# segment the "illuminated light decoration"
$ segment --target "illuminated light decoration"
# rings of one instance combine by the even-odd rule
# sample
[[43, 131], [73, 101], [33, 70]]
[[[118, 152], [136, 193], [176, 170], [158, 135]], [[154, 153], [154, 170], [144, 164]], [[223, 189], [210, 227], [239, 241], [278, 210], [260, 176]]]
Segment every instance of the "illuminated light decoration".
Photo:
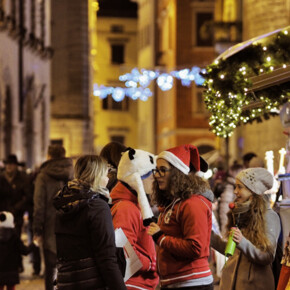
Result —
[[136, 68], [132, 69], [130, 73], [119, 76], [119, 80], [125, 83], [125, 88], [118, 87], [118, 88], [102, 86], [94, 85], [93, 95], [101, 98], [105, 98], [109, 95], [111, 95], [115, 101], [119, 101], [123, 100], [126, 95], [134, 100], [139, 99], [145, 101], [153, 95], [151, 91], [148, 87], [153, 80], [156, 80], [157, 84], [162, 91], [167, 91], [173, 88], [173, 84], [174, 78], [180, 80], [182, 85], [189, 87], [194, 82], [199, 86], [203, 85], [205, 80], [200, 73], [206, 73], [206, 69], [201, 69], [195, 66], [190, 69], [186, 68], [178, 71], [172, 71], [168, 73], [162, 73], [158, 71], [142, 69], [140, 71]]
[[166, 91], [170, 90], [173, 86], [173, 77], [171, 75], [163, 73], [159, 77], [158, 75], [157, 82], [158, 85], [162, 91]]
[[122, 88], [118, 87], [114, 89], [112, 94], [112, 98], [117, 102], [119, 102], [123, 100], [125, 96], [125, 92]]
[[152, 96], [152, 92], [147, 88], [141, 88], [143, 87], [135, 88], [124, 88], [118, 87], [114, 88], [114, 87], [99, 86], [95, 84], [94, 86], [93, 95], [102, 99], [103, 99], [111, 95], [113, 99], [117, 102], [119, 102], [123, 100], [125, 96], [127, 96], [134, 100], [141, 99], [139, 100], [145, 101], [150, 97]]
[[[229, 55], [227, 59], [220, 58], [206, 68], [206, 74], [203, 70], [201, 74], [205, 79], [204, 85], [205, 90], [203, 94], [206, 106], [211, 114], [209, 122], [211, 127], [212, 132], [221, 137], [226, 137], [231, 135], [235, 127], [250, 122], [256, 121], [260, 122], [264, 119], [269, 119], [270, 116], [275, 115], [278, 111], [279, 106], [287, 102], [290, 97], [290, 81], [256, 91], [254, 96], [251, 92], [252, 83], [250, 77], [266, 74], [280, 68], [289, 68], [290, 62], [290, 36], [289, 32], [290, 26], [287, 29], [276, 33], [260, 42], [258, 41], [248, 45], [241, 50], [233, 54]], [[260, 103], [258, 108], [252, 109], [252, 104], [256, 102], [258, 99]], [[221, 78], [222, 75], [231, 77]]]

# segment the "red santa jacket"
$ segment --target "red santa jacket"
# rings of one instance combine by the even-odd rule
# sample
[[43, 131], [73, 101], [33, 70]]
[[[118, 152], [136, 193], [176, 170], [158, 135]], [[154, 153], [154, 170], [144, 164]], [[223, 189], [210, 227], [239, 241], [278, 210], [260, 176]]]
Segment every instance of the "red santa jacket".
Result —
[[151, 236], [147, 234], [147, 228], [143, 226], [143, 221], [137, 199], [137, 193], [132, 190], [122, 182], [118, 182], [110, 194], [112, 199], [113, 205], [111, 211], [113, 218], [113, 222], [114, 228], [121, 228], [124, 232], [143, 265], [141, 269], [126, 282], [127, 289], [155, 289], [158, 284], [159, 280], [156, 270], [156, 254], [154, 242]]
[[183, 200], [178, 199], [173, 201], [170, 205], [165, 208], [160, 208], [160, 214], [158, 222], [162, 234], [157, 238], [157, 266], [161, 284], [163, 286], [188, 280], [210, 276], [211, 272], [209, 267], [208, 260], [210, 249], [210, 239], [212, 223], [212, 210], [211, 201], [200, 195], [192, 195], [189, 199]]

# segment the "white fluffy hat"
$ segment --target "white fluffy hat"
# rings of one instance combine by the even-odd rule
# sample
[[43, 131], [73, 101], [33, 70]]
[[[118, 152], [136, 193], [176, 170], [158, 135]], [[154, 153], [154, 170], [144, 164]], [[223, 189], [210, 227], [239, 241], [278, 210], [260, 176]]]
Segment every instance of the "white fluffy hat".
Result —
[[153, 214], [145, 192], [143, 184], [142, 179], [149, 177], [153, 170], [156, 166], [156, 156], [148, 152], [142, 150], [129, 148], [124, 152], [121, 158], [120, 162], [118, 166], [117, 176], [118, 180], [122, 181], [126, 183], [133, 189], [137, 192], [138, 196], [138, 201], [141, 211], [145, 226], [148, 223], [144, 220], [151, 220]]
[[6, 211], [2, 211], [1, 213], [0, 211], [0, 227], [7, 228], [14, 228], [14, 218], [12, 214], [12, 213]]

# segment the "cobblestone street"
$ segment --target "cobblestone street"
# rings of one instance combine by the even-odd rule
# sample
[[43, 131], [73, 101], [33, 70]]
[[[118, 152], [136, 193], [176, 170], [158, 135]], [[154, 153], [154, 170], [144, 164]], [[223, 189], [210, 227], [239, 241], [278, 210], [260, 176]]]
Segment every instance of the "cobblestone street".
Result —
[[44, 284], [44, 279], [40, 277], [33, 277], [32, 274], [33, 270], [32, 268], [32, 264], [28, 261], [30, 261], [30, 257], [28, 256], [24, 256], [23, 259], [24, 268], [24, 272], [20, 274], [20, 284], [16, 286], [16, 289], [19, 290], [43, 290], [45, 289]]

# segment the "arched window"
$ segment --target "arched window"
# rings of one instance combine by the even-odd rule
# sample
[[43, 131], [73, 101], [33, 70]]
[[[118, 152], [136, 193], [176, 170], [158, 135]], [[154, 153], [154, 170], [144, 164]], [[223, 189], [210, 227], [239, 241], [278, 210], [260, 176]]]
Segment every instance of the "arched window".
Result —
[[11, 91], [10, 86], [7, 85], [5, 89], [5, 98], [4, 117], [4, 150], [5, 156], [7, 156], [11, 153], [12, 139], [12, 106]]

